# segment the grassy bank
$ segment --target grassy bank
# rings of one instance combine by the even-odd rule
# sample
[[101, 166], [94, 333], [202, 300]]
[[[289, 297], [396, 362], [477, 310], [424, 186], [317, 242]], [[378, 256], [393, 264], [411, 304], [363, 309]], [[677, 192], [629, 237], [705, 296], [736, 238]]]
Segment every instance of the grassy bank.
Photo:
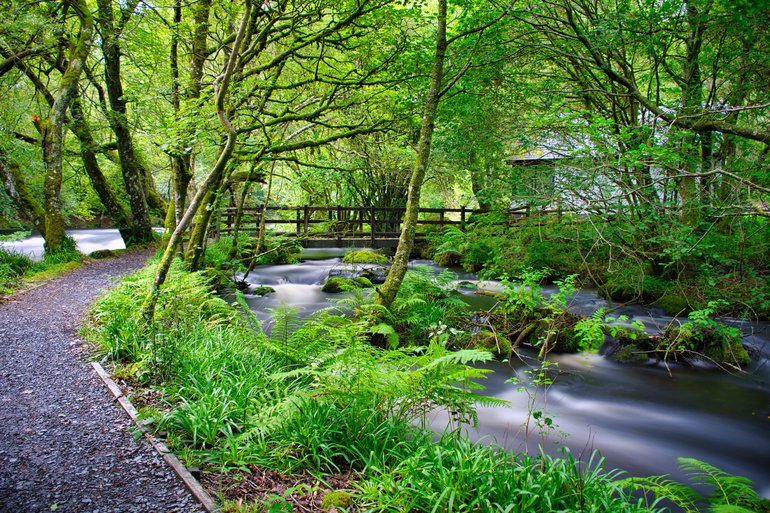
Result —
[[10, 250], [0, 249], [0, 297], [9, 295], [27, 284], [32, 284], [42, 282], [72, 270], [82, 265], [83, 255], [75, 249], [74, 241], [69, 240], [72, 244], [67, 244], [62, 250], [52, 253], [45, 253], [42, 260], [35, 262], [25, 255]]
[[[470, 393], [484, 371], [467, 365], [490, 358], [489, 353], [477, 351], [448, 352], [437, 337], [421, 349], [380, 350], [369, 344], [370, 325], [343, 317], [332, 308], [301, 324], [291, 309], [276, 310], [270, 337], [264, 334], [254, 318], [211, 292], [204, 274], [190, 274], [175, 266], [152, 326], [144, 325], [139, 316], [140, 304], [153, 274], [151, 268], [131, 277], [95, 305], [90, 336], [98, 346], [100, 356], [114, 365], [115, 376], [128, 386], [146, 418], [188, 465], [201, 467], [204, 480], [230, 511], [283, 511], [292, 503], [319, 509], [325, 497], [325, 507], [359, 511], [560, 511], [633, 512], [654, 510], [643, 500], [631, 500], [621, 489], [615, 472], [605, 470], [598, 458], [591, 463], [539, 455], [509, 454], [494, 445], [480, 446], [471, 443], [454, 430], [461, 422], [474, 422], [476, 401], [491, 405], [496, 402]], [[455, 422], [439, 437], [424, 428], [426, 415], [437, 408], [447, 409]], [[266, 478], [283, 480], [282, 493], [255, 491]]]

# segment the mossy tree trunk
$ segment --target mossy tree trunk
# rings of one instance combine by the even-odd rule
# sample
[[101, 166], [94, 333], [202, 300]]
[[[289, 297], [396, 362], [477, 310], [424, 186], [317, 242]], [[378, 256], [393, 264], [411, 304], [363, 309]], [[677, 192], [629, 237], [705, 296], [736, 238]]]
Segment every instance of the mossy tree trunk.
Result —
[[105, 81], [109, 103], [108, 120], [118, 142], [118, 151], [124, 183], [134, 221], [130, 238], [126, 240], [126, 244], [140, 244], [152, 240], [152, 229], [147, 202], [146, 179], [136, 155], [127, 116], [126, 100], [121, 81], [120, 47], [118, 41], [119, 33], [114, 21], [112, 0], [97, 0], [102, 51], [104, 58]]
[[426, 100], [419, 139], [415, 164], [409, 184], [406, 210], [403, 226], [394, 260], [385, 282], [378, 288], [377, 303], [388, 308], [392, 305], [407, 271], [409, 257], [412, 252], [419, 211], [421, 191], [429, 163], [432, 139], [435, 125], [435, 118], [441, 94], [445, 59], [447, 47], [446, 26], [447, 0], [439, 0], [437, 18], [437, 34], [434, 61], [429, 88]]
[[117, 226], [123, 238], [128, 241], [133, 232], [133, 220], [121, 202], [103, 173], [97, 159], [95, 150], [97, 146], [83, 111], [80, 98], [76, 96], [73, 100], [70, 109], [72, 122], [71, 127], [80, 142], [80, 151], [83, 165], [91, 183], [107, 213]]
[[[181, 91], [179, 69], [179, 28], [182, 22], [182, 1], [176, 0], [174, 7], [174, 29], [172, 40], [170, 60], [172, 76], [172, 102], [177, 117], [177, 121], [181, 121], [183, 100], [188, 104], [200, 101], [202, 85], [203, 69], [209, 52], [208, 47], [209, 22], [212, 0], [201, 0], [191, 6], [194, 27], [191, 48], [188, 83], [185, 91]], [[189, 188], [193, 177], [194, 149], [189, 142], [193, 138], [191, 133], [183, 133], [181, 138], [182, 142], [178, 148], [173, 148], [171, 152], [172, 189], [166, 226], [170, 233], [180, 221], [185, 210]]]
[[142, 312], [145, 319], [149, 322], [153, 321], [155, 309], [161, 288], [165, 281], [178, 248], [181, 243], [184, 233], [194, 218], [206, 195], [214, 190], [219, 182], [233, 154], [238, 134], [227, 115], [225, 104], [231, 82], [236, 70], [240, 55], [240, 49], [247, 32], [253, 4], [247, 0], [244, 3], [244, 12], [233, 45], [229, 54], [222, 73], [215, 82], [215, 101], [217, 116], [226, 133], [225, 143], [214, 165], [194, 196], [185, 212], [170, 237], [158, 266], [153, 284], [143, 305]]
[[26, 217], [39, 232], [45, 237], [45, 210], [39, 200], [31, 190], [24, 176], [18, 163], [8, 155], [0, 147], [0, 178], [10, 198], [16, 205], [23, 217]]
[[226, 177], [224, 171], [220, 176], [216, 183], [212, 184], [211, 190], [206, 193], [201, 204], [202, 208], [199, 209], [195, 217], [190, 235], [190, 239], [185, 256], [185, 260], [189, 268], [194, 271], [198, 271], [203, 263], [207, 236], [212, 216], [215, 210], [225, 182]]
[[61, 187], [62, 183], [62, 159], [63, 131], [67, 111], [77, 91], [79, 79], [91, 46], [94, 27], [93, 18], [84, 0], [71, 0], [67, 3], [75, 12], [80, 22], [80, 31], [77, 40], [73, 42], [70, 48], [68, 65], [62, 77], [58, 92], [47, 119], [35, 118], [36, 125], [42, 136], [44, 162], [45, 166], [44, 193], [45, 223], [44, 236], [46, 253], [60, 250], [65, 239], [65, 222], [62, 211]]

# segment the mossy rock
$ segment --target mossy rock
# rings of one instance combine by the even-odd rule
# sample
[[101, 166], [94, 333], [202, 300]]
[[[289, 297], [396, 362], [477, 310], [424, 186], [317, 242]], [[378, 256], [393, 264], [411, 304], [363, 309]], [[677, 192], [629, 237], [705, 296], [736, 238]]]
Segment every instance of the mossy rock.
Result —
[[510, 341], [507, 337], [496, 335], [494, 333], [487, 331], [480, 331], [472, 336], [471, 341], [473, 347], [475, 348], [488, 350], [496, 354], [506, 356], [512, 352], [512, 346]]
[[269, 286], [257, 286], [252, 290], [252, 294], [260, 296], [263, 296], [272, 293], [276, 292], [275, 289]]
[[462, 256], [461, 254], [454, 252], [444, 252], [433, 257], [433, 261], [437, 266], [446, 267], [458, 267], [460, 264]]
[[117, 255], [113, 250], [105, 249], [102, 250], [98, 250], [91, 253], [88, 256], [93, 259], [102, 259], [113, 258], [117, 256]]
[[548, 351], [558, 353], [577, 353], [580, 349], [579, 339], [576, 334], [573, 326], [566, 326], [559, 330], [557, 335], [551, 342], [551, 346]]
[[686, 298], [682, 296], [671, 294], [667, 294], [655, 301], [653, 305], [657, 306], [663, 309], [666, 314], [672, 316], [687, 314], [692, 310]]
[[323, 286], [321, 290], [328, 293], [338, 293], [357, 289], [364, 287], [356, 279], [352, 279], [341, 277], [330, 277]]
[[387, 264], [387, 258], [383, 255], [374, 251], [368, 250], [356, 250], [348, 253], [343, 257], [343, 262], [347, 263], [370, 264]]
[[343, 491], [331, 491], [324, 496], [321, 502], [321, 509], [324, 511], [330, 511], [334, 508], [349, 508], [353, 503], [353, 499], [350, 493]]
[[641, 363], [647, 361], [648, 359], [647, 355], [635, 344], [628, 344], [624, 345], [621, 345], [616, 351], [612, 353], [611, 358], [613, 360], [622, 363]]
[[740, 341], [734, 342], [724, 342], [720, 344], [715, 343], [707, 347], [704, 353], [710, 359], [718, 363], [734, 365], [740, 367], [747, 365], [752, 361], [746, 349]]
[[370, 288], [374, 287], [373, 283], [367, 278], [363, 276], [359, 276], [359, 277], [353, 279], [360, 287], [365, 288]]
[[542, 349], [541, 345], [549, 335], [551, 333], [546, 353], [577, 353], [580, 349], [580, 341], [574, 330], [574, 326], [582, 317], [568, 312], [565, 312], [553, 319], [546, 318], [535, 321], [537, 324], [530, 334], [528, 338], [530, 345], [541, 348]]

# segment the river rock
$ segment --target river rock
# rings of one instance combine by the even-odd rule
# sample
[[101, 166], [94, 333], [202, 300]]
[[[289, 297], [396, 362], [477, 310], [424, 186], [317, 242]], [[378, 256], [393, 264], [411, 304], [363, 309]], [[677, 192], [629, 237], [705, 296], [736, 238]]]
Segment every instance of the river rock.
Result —
[[368, 279], [371, 283], [376, 284], [384, 283], [388, 272], [388, 267], [370, 264], [361, 264], [350, 267], [340, 267], [333, 269], [329, 272], [329, 278], [336, 277], [351, 279], [355, 279], [361, 277]]

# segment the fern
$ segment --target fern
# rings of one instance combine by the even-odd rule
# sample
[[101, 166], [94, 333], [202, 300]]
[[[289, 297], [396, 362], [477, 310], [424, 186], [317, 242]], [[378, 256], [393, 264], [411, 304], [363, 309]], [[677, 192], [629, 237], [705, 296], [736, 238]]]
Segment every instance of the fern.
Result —
[[667, 499], [683, 509], [687, 513], [696, 513], [702, 511], [708, 511], [714, 513], [741, 513], [763, 511], [768, 511], [768, 501], [762, 499], [752, 487], [752, 481], [745, 477], [733, 475], [705, 462], [692, 458], [678, 458], [679, 466], [695, 486], [703, 486], [711, 489], [711, 495], [702, 496], [691, 487], [663, 476], [653, 476], [642, 478], [629, 478], [619, 482], [620, 486], [631, 491], [642, 491], [652, 493], [659, 499]]
[[747, 478], [730, 474], [709, 464], [693, 458], [678, 458], [679, 466], [695, 484], [713, 487], [712, 494], [708, 497], [709, 505], [714, 506], [732, 506], [753, 508], [757, 506], [761, 500], [758, 494], [752, 488], [752, 481]]
[[270, 327], [270, 335], [273, 340], [287, 347], [292, 334], [302, 326], [298, 308], [290, 306], [282, 302], [278, 308], [268, 310], [272, 316], [272, 323]]

